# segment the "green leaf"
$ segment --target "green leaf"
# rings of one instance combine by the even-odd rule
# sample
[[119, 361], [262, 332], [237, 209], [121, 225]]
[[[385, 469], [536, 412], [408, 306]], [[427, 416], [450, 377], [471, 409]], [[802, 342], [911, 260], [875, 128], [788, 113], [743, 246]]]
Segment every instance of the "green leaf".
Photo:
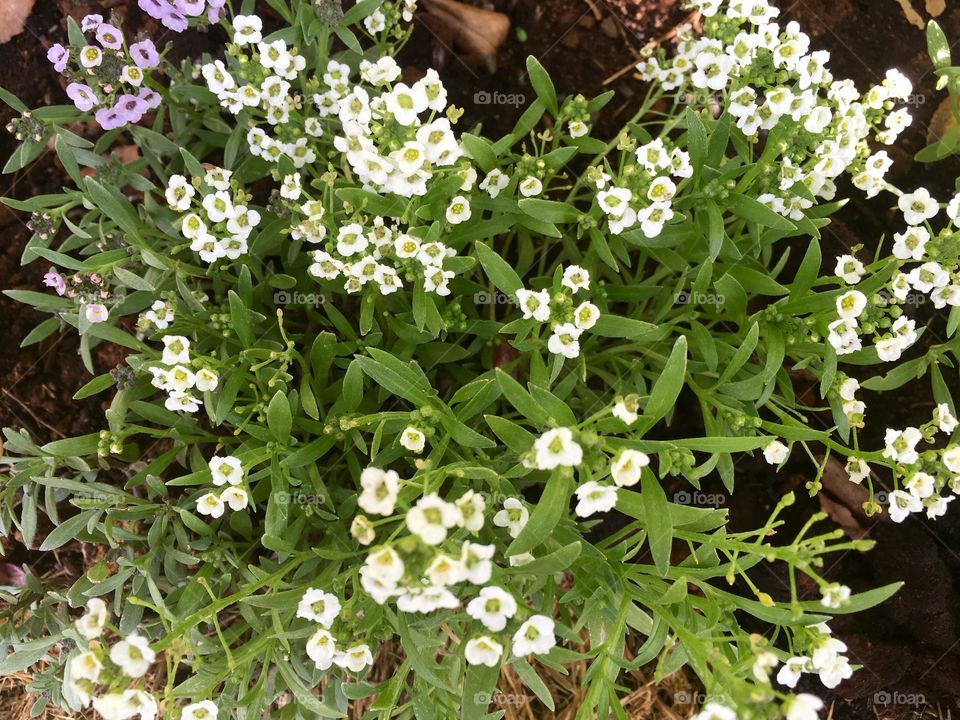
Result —
[[787, 219], [757, 200], [739, 193], [731, 193], [729, 197], [729, 207], [731, 211], [740, 217], [752, 222], [779, 230], [792, 231], [796, 230], [796, 226]]
[[86, 186], [90, 197], [100, 210], [106, 219], [113, 220], [121, 230], [134, 238], [139, 238], [140, 228], [139, 219], [135, 210], [128, 200], [112, 189], [108, 189], [91, 177], [87, 177]]
[[553, 471], [544, 488], [543, 494], [530, 514], [529, 520], [520, 533], [507, 549], [506, 555], [517, 555], [532, 551], [550, 537], [552, 532], [568, 509], [573, 483], [571, 473], [565, 467]]
[[524, 198], [519, 201], [518, 205], [525, 214], [548, 223], [567, 223], [576, 221], [580, 217], [580, 212], [570, 204], [566, 203], [536, 198]]
[[496, 252], [482, 242], [475, 242], [477, 256], [486, 274], [498, 289], [515, 297], [517, 290], [523, 288], [523, 283], [513, 268]]
[[497, 167], [498, 163], [498, 159], [492, 144], [484, 138], [469, 133], [465, 133], [460, 136], [467, 153], [485, 173]]
[[684, 118], [687, 128], [687, 134], [691, 163], [694, 168], [700, 168], [704, 165], [707, 154], [707, 144], [708, 140], [707, 131], [701, 119], [692, 106], [688, 106], [684, 113]]
[[658, 327], [650, 323], [607, 313], [602, 313], [593, 328], [591, 328], [590, 333], [603, 337], [627, 339], [635, 339], [643, 337], [656, 331]]
[[289, 443], [292, 426], [292, 416], [288, 398], [283, 390], [278, 390], [274, 395], [269, 404], [267, 410], [267, 422], [270, 432], [277, 441], [285, 445]]
[[927, 25], [926, 30], [926, 38], [928, 51], [935, 70], [941, 70], [949, 67], [952, 63], [950, 46], [947, 37], [936, 21], [930, 20]]
[[74, 394], [73, 399], [77, 400], [86, 398], [100, 393], [107, 389], [115, 386], [116, 382], [110, 374], [106, 373], [95, 378], [87, 383]]
[[89, 521], [94, 515], [98, 514], [97, 511], [86, 511], [66, 520], [50, 532], [44, 540], [39, 549], [40, 551], [44, 551], [56, 549], [64, 545], [71, 540], [76, 539], [79, 534], [87, 525]]
[[525, 686], [532, 690], [539, 700], [551, 711], [555, 711], [555, 706], [554, 701], [549, 689], [546, 684], [540, 676], [526, 660], [522, 658], [515, 658], [511, 663]]
[[648, 417], [647, 424], [652, 425], [665, 416], [673, 407], [685, 382], [687, 355], [687, 341], [685, 336], [681, 335], [677, 339], [660, 375], [655, 384], [644, 409], [644, 415]]
[[559, 111], [555, 87], [549, 75], [545, 69], [536, 58], [531, 55], [527, 57], [526, 63], [527, 73], [531, 80], [531, 84], [539, 98], [555, 117], [559, 114]]
[[644, 519], [647, 530], [649, 547], [656, 567], [661, 576], [665, 577], [669, 567], [673, 530], [669, 502], [661, 485], [653, 473], [644, 471], [641, 478], [641, 498], [644, 510]]

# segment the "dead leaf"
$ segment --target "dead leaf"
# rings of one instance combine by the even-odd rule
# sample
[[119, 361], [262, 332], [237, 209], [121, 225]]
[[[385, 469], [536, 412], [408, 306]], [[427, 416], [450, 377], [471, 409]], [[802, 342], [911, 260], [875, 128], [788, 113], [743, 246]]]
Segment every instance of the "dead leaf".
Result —
[[923, 19], [917, 11], [913, 7], [910, 0], [898, 0], [900, 5], [907, 20], [921, 30], [925, 29], [925, 23]]
[[33, 7], [35, 0], [1, 0], [0, 5], [0, 44], [4, 43], [22, 32]]
[[927, 142], [932, 143], [937, 141], [951, 133], [955, 135], [958, 133], [958, 129], [954, 109], [954, 104], [958, 100], [948, 95], [939, 105], [931, 117], [927, 135]]
[[510, 19], [502, 13], [471, 6], [452, 0], [428, 0], [420, 4], [423, 10], [421, 19], [443, 45], [451, 45], [465, 55], [463, 59], [481, 61], [491, 73], [496, 72], [496, 51], [506, 38], [510, 27]]
[[945, 0], [926, 0], [926, 12], [935, 18], [940, 16], [945, 10], [946, 5]]

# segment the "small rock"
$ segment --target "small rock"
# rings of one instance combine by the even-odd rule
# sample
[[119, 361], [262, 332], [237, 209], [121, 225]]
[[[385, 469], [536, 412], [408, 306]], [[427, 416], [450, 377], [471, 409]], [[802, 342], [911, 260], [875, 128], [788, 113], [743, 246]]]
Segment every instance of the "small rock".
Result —
[[602, 22], [600, 26], [601, 30], [607, 37], [612, 39], [617, 38], [619, 33], [617, 20], [611, 16], [607, 16]]
[[33, 7], [35, 0], [4, 0], [0, 5], [0, 44], [5, 43], [23, 31], [27, 19]]

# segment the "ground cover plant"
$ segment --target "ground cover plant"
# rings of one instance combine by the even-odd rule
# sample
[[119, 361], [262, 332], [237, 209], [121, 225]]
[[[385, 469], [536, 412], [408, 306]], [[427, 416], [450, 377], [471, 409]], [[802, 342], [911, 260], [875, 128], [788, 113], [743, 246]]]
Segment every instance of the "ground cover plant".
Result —
[[[820, 698], [794, 689], [804, 674], [832, 689], [854, 672], [844, 644], [830, 634], [830, 616], [869, 608], [897, 591], [896, 584], [859, 594], [821, 577], [825, 561], [871, 543], [812, 531], [817, 515], [794, 537], [777, 533], [793, 495], [783, 497], [764, 526], [731, 532], [726, 511], [671, 502], [662, 483], [682, 476], [694, 490], [713, 475], [735, 491], [738, 460], [756, 454], [775, 467], [802, 452], [822, 471], [839, 456], [851, 481], [868, 487], [867, 514], [942, 516], [960, 483], [960, 448], [949, 441], [957, 425], [944, 374], [952, 369], [960, 292], [955, 234], [960, 201], [886, 183], [891, 147], [909, 121], [910, 82], [894, 69], [872, 88], [836, 77], [797, 23], [776, 24], [777, 11], [762, 1], [700, 2], [701, 32], [689, 26], [638, 65], [651, 90], [621, 132], [609, 140], [591, 137], [612, 96], [558, 98], [547, 72], [531, 57], [526, 68], [537, 95], [511, 133], [497, 139], [462, 124], [437, 72], [406, 82], [394, 57], [408, 37], [413, 4], [364, 1], [342, 12], [328, 3], [270, 1], [282, 27], [267, 29], [254, 4], [143, 2], [141, 8], [175, 32], [197, 23], [223, 23], [231, 41], [217, 53], [174, 65], [150, 38], [127, 37], [117, 19], [89, 16], [70, 26], [70, 43], [48, 53], [74, 104], [30, 111], [8, 92], [2, 98], [22, 115], [9, 128], [23, 142], [6, 169], [21, 169], [51, 142], [71, 181], [62, 193], [7, 203], [34, 216], [24, 261], [47, 265], [46, 288], [9, 294], [51, 315], [26, 340], [74, 331], [89, 370], [95, 345], [108, 341], [129, 350], [121, 367], [92, 379], [77, 396], [112, 395], [104, 431], [37, 446], [25, 432], [6, 431], [1, 523], [32, 544], [42, 517], [53, 522], [40, 547], [51, 552], [76, 537], [105, 546], [105, 556], [77, 584], [55, 591], [33, 578], [9, 596], [6, 672], [54, 659], [34, 681], [48, 702], [109, 717], [342, 717], [352, 702], [366, 701], [369, 717], [485, 717], [501, 666], [509, 665], [547, 708], [554, 702], [537, 670], [589, 660], [579, 717], [622, 717], [620, 676], [655, 660], [659, 678], [686, 664], [705, 686], [702, 718], [817, 717]], [[887, 428], [884, 446], [861, 447], [858, 433], [869, 420], [857, 373], [888, 364], [863, 385], [878, 392], [926, 374], [939, 406], [923, 426]], [[823, 254], [820, 233], [850, 191], [889, 195], [903, 218], [888, 240], [838, 257]], [[947, 340], [898, 365], [926, 329], [912, 316], [921, 296], [948, 315]], [[403, 653], [391, 678], [374, 684], [365, 675], [379, 649], [398, 638]], [[753, 578], [764, 564], [786, 569], [791, 597], [777, 602]], [[124, 167], [103, 157], [122, 134], [135, 141], [143, 158]], [[685, 437], [679, 408], [696, 408], [703, 433]], [[103, 128], [93, 142], [65, 127], [83, 118]], [[799, 370], [815, 378], [814, 394], [797, 384]], [[813, 583], [820, 597], [803, 597], [800, 583]], [[627, 637], [642, 638], [637, 652], [626, 655]], [[163, 682], [143, 679], [158, 664]]]

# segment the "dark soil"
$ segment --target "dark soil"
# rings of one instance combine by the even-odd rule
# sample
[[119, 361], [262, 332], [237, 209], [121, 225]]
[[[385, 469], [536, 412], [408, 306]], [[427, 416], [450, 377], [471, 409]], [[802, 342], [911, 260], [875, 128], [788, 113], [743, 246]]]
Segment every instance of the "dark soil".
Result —
[[[851, 659], [865, 667], [831, 694], [814, 679], [800, 687], [827, 699], [834, 719], [946, 717], [960, 709], [960, 595], [960, 512], [955, 508], [934, 523], [911, 520], [899, 526], [882, 519], [859, 518], [859, 533], [878, 542], [872, 553], [843, 555], [823, 572], [859, 591], [898, 580], [907, 582], [900, 594], [873, 611], [833, 621], [834, 630], [850, 645]], [[610, 137], [631, 115], [645, 89], [631, 71], [637, 52], [649, 39], [665, 38], [686, 15], [675, 0], [499, 0], [477, 3], [510, 16], [511, 32], [493, 62], [457, 55], [456, 28], [420, 21], [402, 59], [405, 75], [416, 76], [432, 65], [442, 73], [451, 101], [466, 111], [461, 127], [482, 123], [487, 135], [506, 134], [534, 95], [526, 75], [525, 58], [532, 53], [550, 71], [559, 95], [581, 93], [589, 97], [613, 88], [617, 93], [600, 120], [595, 134]], [[940, 100], [920, 30], [906, 20], [898, 3], [873, 0], [780, 0], [784, 19], [797, 19], [816, 47], [831, 50], [833, 73], [854, 78], [861, 88], [880, 80], [887, 67], [899, 67], [915, 84], [914, 126], [890, 152], [895, 161], [892, 180], [908, 190], [923, 184], [940, 199], [948, 197], [960, 172], [960, 160], [925, 166], [912, 162], [912, 155], [926, 144], [932, 116]], [[0, 296], [4, 342], [0, 350], [0, 425], [27, 429], [41, 441], [96, 431], [103, 424], [101, 400], [71, 401], [71, 395], [89, 379], [76, 353], [77, 343], [71, 336], [18, 350], [19, 341], [44, 317]], [[38, 0], [25, 32], [0, 48], [0, 82], [31, 106], [64, 102], [63, 92], [45, 57], [45, 48], [65, 36], [64, 17], [113, 7], [136, 23], [143, 20], [134, 0]], [[785, 491], [795, 490], [799, 502], [786, 514], [785, 538], [825, 505], [836, 518], [838, 497], [827, 490], [823, 500], [809, 498], [804, 487], [812, 472], [797, 452], [789, 468], [776, 475], [760, 460], [746, 458], [738, 466], [736, 496], [721, 498], [729, 507], [735, 528], [758, 528]], [[852, 200], [825, 231], [825, 258], [860, 243], [871, 256], [879, 240], [897, 226], [888, 196], [868, 201], [851, 191]], [[860, 436], [863, 447], [878, 447], [885, 427], [928, 421], [933, 404], [928, 390], [913, 383], [900, 392], [868, 397], [868, 426]], [[7, 288], [38, 289], [45, 267], [40, 263], [20, 268], [19, 256], [29, 236], [24, 217], [0, 209], [0, 284]], [[64, 178], [51, 153], [24, 171], [0, 180], [1, 194], [21, 198], [57, 190]], [[195, 33], [178, 39], [178, 50], [184, 54], [203, 52], [211, 41]], [[950, 38], [960, 39], [960, 10], [953, 8], [938, 18]], [[121, 358], [107, 347], [94, 354], [98, 372], [110, 370]], [[776, 597], [784, 597], [783, 579], [774, 567], [762, 587]], [[14, 146], [10, 137], [0, 132], [0, 157], [7, 158]], [[950, 387], [960, 397], [957, 374], [944, 367]], [[940, 342], [936, 323], [925, 342]], [[5, 107], [0, 110], [0, 126], [12, 116]], [[837, 527], [832, 519], [820, 523], [823, 532]]]

